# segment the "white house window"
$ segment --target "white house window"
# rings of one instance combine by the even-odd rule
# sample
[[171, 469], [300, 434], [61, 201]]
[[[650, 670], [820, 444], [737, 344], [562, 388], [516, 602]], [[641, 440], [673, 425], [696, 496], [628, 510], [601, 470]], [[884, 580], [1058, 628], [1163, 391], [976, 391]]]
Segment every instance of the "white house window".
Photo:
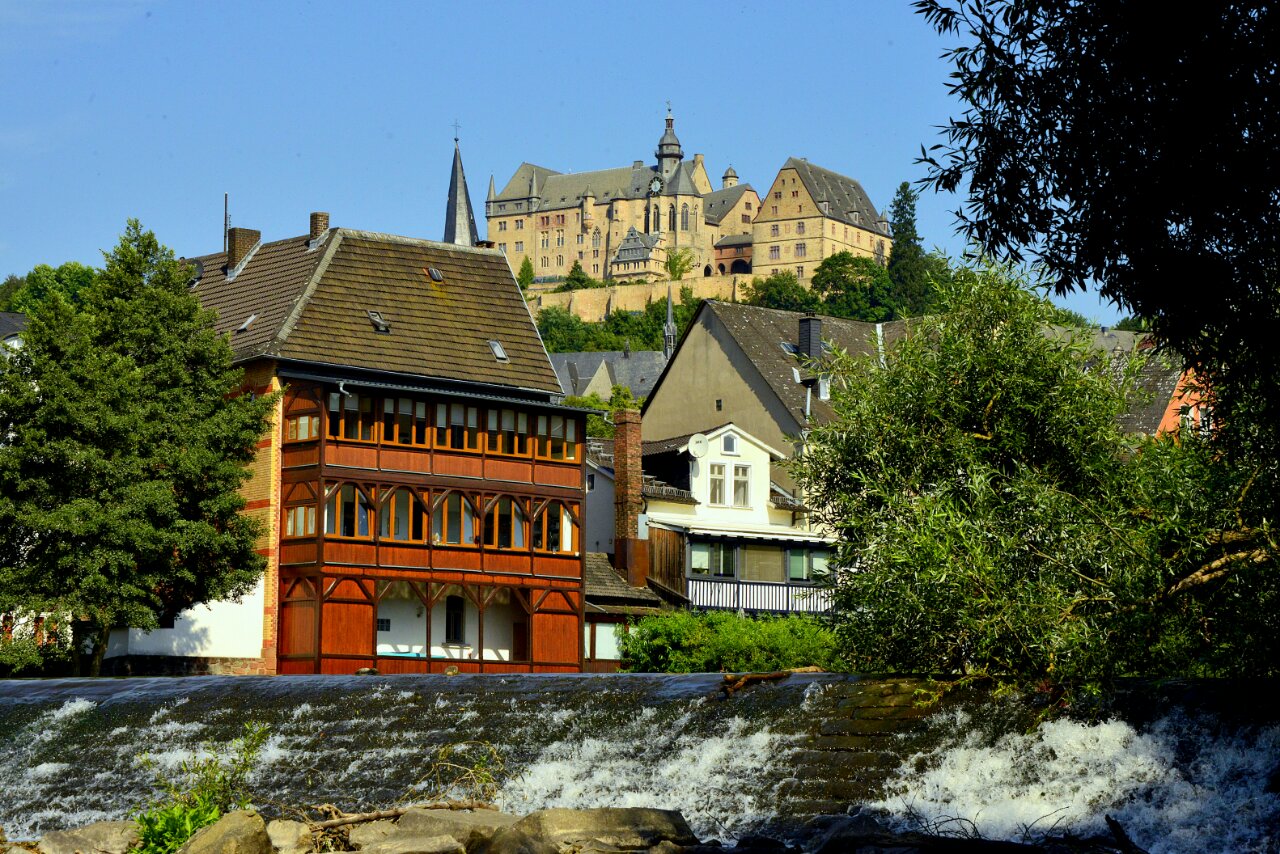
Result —
[[751, 467], [744, 465], [735, 465], [733, 477], [733, 506], [738, 507], [750, 507], [749, 473]]
[[710, 484], [709, 503], [713, 505], [724, 505], [726, 493], [726, 466], [722, 463], [712, 463], [710, 467]]
[[691, 574], [729, 578], [736, 577], [736, 548], [730, 544], [715, 542], [692, 542], [690, 546]]
[[725, 455], [739, 455], [738, 444], [738, 437], [732, 433], [726, 433], [722, 439], [722, 450]]

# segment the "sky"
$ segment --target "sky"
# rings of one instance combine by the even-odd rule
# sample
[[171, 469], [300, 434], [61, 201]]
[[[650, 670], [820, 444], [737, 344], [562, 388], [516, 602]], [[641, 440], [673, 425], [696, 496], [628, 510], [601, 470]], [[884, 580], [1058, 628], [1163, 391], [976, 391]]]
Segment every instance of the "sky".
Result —
[[[443, 226], [455, 126], [482, 235], [484, 199], [491, 174], [500, 188], [523, 161], [574, 173], [652, 161], [669, 101], [685, 155], [704, 154], [715, 186], [727, 165], [762, 192], [789, 156], [797, 156], [859, 180], [877, 207], [886, 210], [899, 183], [924, 177], [920, 148], [940, 141], [937, 128], [963, 109], [945, 90], [949, 67], [939, 56], [949, 45], [901, 0], [791, 4], [742, 2], [553, 3], [317, 2], [0, 1], [0, 220], [0, 277], [70, 260], [97, 265], [133, 216], [182, 257], [221, 250], [224, 193], [229, 194], [232, 225], [259, 229], [267, 241], [306, 233], [311, 210], [329, 211], [332, 225], [440, 239]], [[953, 223], [958, 197], [925, 191], [917, 204], [918, 226], [924, 244], [958, 256], [966, 248]], [[1090, 293], [1058, 301], [1100, 323], [1113, 324], [1123, 313]]]

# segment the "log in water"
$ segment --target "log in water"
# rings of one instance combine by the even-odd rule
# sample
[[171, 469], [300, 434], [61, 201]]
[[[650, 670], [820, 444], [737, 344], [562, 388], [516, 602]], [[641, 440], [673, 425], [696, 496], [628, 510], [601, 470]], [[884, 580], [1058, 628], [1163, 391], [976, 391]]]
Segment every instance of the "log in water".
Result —
[[1112, 814], [1149, 851], [1272, 851], [1280, 832], [1280, 796], [1267, 788], [1280, 769], [1280, 717], [1236, 686], [1136, 686], [1118, 705], [1122, 715], [1091, 722], [1061, 720], [1026, 734], [1036, 710], [1016, 702], [955, 695], [926, 711], [915, 706], [917, 681], [800, 673], [782, 681], [750, 686], [725, 700], [719, 676], [600, 675], [327, 677], [0, 681], [0, 824], [12, 839], [31, 838], [53, 829], [124, 816], [149, 794], [148, 778], [135, 760], [144, 753], [166, 768], [239, 736], [246, 720], [268, 723], [271, 733], [255, 773], [255, 789], [267, 800], [297, 804], [331, 802], [350, 810], [376, 809], [394, 802], [419, 780], [440, 746], [471, 740], [490, 742], [505, 756], [509, 775], [501, 791], [501, 807], [516, 814], [550, 806], [651, 806], [681, 810], [702, 838], [732, 839], [747, 833], [774, 834], [802, 842], [807, 819], [872, 803], [902, 827], [914, 822], [1011, 839], [1041, 832], [1105, 833], [1104, 814]]

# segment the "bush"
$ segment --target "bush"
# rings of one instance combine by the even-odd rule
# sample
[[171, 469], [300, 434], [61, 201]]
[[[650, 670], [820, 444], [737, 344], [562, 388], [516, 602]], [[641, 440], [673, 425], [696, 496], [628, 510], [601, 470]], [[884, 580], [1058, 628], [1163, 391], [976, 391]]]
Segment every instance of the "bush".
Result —
[[670, 673], [770, 671], [816, 665], [826, 670], [845, 670], [845, 664], [838, 653], [835, 634], [818, 618], [799, 615], [751, 618], [728, 612], [708, 612], [675, 611], [641, 618], [627, 634], [619, 636], [623, 670], [631, 672], [661, 672]]
[[142, 766], [156, 775], [154, 785], [159, 794], [136, 812], [135, 818], [139, 825], [140, 843], [139, 854], [169, 854], [179, 849], [198, 830], [218, 820], [223, 813], [248, 807], [251, 800], [247, 781], [269, 732], [266, 724], [246, 723], [243, 736], [231, 743], [225, 753], [209, 750], [207, 755], [181, 762], [177, 779], [169, 778], [148, 755], [139, 758]]

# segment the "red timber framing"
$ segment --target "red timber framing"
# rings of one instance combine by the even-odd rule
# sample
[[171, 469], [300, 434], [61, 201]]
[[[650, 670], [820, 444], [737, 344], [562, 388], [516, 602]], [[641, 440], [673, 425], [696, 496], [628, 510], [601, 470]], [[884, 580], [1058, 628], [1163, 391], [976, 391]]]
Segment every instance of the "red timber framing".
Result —
[[281, 486], [278, 673], [347, 673], [371, 666], [382, 673], [497, 672], [577, 672], [583, 670], [583, 605], [584, 413], [537, 403], [522, 404], [365, 388], [349, 381], [341, 392], [337, 385], [291, 380], [285, 394]]

